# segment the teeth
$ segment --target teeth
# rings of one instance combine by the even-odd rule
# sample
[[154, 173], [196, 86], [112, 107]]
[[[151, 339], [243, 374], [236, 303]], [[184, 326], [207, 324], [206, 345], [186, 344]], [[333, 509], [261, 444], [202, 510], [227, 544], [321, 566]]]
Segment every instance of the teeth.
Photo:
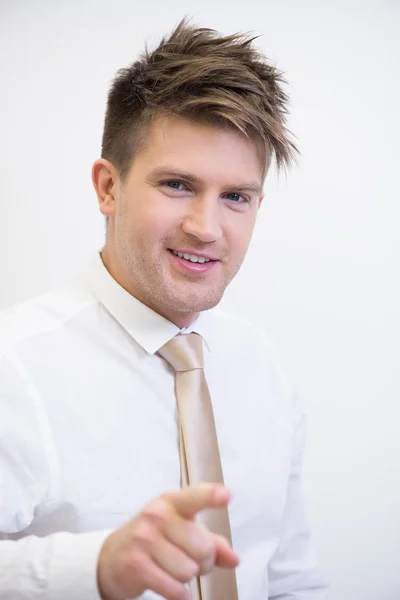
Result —
[[172, 253], [179, 257], [194, 263], [199, 263], [203, 264], [208, 262], [211, 260], [204, 257], [203, 257], [175, 251]]

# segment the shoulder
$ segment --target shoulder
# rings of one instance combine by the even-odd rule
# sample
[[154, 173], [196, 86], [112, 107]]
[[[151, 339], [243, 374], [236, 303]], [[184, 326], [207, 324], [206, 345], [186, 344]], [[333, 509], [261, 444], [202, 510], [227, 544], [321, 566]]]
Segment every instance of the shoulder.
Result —
[[25, 341], [40, 337], [44, 334], [53, 332], [58, 330], [86, 310], [96, 305], [96, 299], [82, 280], [76, 278], [65, 283], [54, 289], [25, 301], [0, 310], [0, 353], [6, 353]]
[[245, 319], [219, 308], [216, 308], [203, 315], [204, 321], [204, 327], [211, 343], [218, 345], [228, 345], [233, 349], [243, 350], [249, 348], [258, 353], [260, 352], [265, 355], [276, 356], [275, 349], [267, 332], [255, 323], [249, 320]]
[[250, 374], [262, 385], [267, 386], [272, 395], [280, 399], [286, 398], [289, 409], [297, 412], [304, 412], [304, 406], [290, 379], [276, 347], [269, 334], [264, 328], [249, 320], [239, 317], [217, 307], [205, 315], [203, 327], [204, 327], [206, 338], [209, 342], [211, 354], [216, 353], [243, 372]]
[[262, 327], [251, 321], [230, 313], [217, 307], [204, 316], [204, 323], [201, 324], [205, 331], [206, 340], [209, 340], [210, 347], [214, 351], [237, 356], [253, 361], [254, 365], [258, 365], [265, 369], [269, 368], [275, 371], [283, 381], [287, 379], [277, 351], [267, 331]]

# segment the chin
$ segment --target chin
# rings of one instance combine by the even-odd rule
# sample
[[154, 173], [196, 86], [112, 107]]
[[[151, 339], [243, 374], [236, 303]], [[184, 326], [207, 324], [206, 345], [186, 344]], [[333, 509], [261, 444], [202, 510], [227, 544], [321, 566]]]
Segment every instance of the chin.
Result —
[[223, 292], [222, 294], [217, 294], [201, 296], [197, 294], [190, 295], [186, 294], [185, 296], [171, 298], [169, 303], [169, 308], [177, 312], [188, 313], [197, 313], [212, 309], [219, 304], [223, 296]]

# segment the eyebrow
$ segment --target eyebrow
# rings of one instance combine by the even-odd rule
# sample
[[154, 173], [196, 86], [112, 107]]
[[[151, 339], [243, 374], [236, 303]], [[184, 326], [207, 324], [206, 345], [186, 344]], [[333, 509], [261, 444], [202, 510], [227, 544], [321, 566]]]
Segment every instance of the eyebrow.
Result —
[[[204, 183], [202, 179], [188, 172], [182, 171], [173, 167], [166, 166], [157, 168], [150, 172], [149, 177], [152, 179], [162, 177], [176, 177], [177, 179], [181, 179], [189, 183], [196, 184]], [[262, 184], [255, 182], [247, 182], [245, 183], [240, 183], [231, 185], [225, 187], [232, 189], [243, 191], [249, 191], [258, 194], [262, 194]]]

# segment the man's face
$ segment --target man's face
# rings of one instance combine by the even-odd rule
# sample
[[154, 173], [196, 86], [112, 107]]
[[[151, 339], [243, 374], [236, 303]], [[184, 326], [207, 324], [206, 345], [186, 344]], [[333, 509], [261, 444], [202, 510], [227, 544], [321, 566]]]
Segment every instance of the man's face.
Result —
[[107, 243], [123, 274], [121, 284], [138, 299], [171, 320], [190, 322], [198, 312], [211, 308], [219, 303], [227, 286], [240, 268], [249, 245], [261, 199], [263, 171], [262, 160], [254, 142], [234, 131], [175, 117], [166, 119], [159, 118], [154, 121], [145, 149], [134, 158], [131, 170], [125, 182], [117, 188], [114, 212], [110, 225], [113, 229]]

